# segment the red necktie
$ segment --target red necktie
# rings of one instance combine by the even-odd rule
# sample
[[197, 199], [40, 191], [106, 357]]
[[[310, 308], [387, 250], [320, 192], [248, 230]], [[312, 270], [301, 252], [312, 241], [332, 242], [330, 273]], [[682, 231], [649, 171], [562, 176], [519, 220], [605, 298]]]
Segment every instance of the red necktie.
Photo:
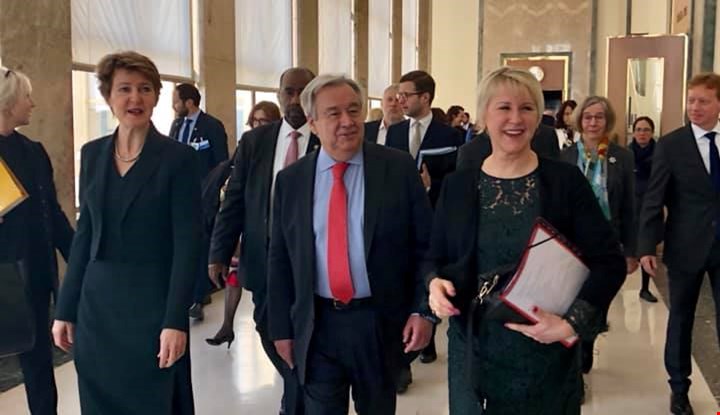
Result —
[[301, 134], [298, 131], [292, 130], [289, 135], [291, 140], [287, 151], [283, 166], [284, 168], [297, 161], [298, 157], [298, 139]]
[[346, 304], [351, 301], [354, 293], [349, 263], [347, 229], [347, 194], [343, 179], [344, 174], [350, 164], [343, 162], [339, 162], [332, 167], [333, 181], [329, 204], [328, 215], [327, 263], [330, 289], [334, 298]]

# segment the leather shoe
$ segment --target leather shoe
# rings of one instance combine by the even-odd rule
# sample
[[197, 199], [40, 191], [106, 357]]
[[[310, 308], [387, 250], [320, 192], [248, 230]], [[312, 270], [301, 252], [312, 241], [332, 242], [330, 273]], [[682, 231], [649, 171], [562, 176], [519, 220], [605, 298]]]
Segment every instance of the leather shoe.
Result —
[[673, 415], [693, 415], [694, 413], [688, 397], [687, 393], [672, 393], [670, 403], [670, 410]]
[[194, 303], [190, 308], [188, 312], [189, 317], [196, 320], [202, 321], [204, 318], [204, 314], [203, 307], [201, 303]]
[[409, 386], [412, 382], [412, 373], [409, 367], [402, 367], [399, 372], [396, 381], [396, 393], [401, 394], [405, 393], [408, 389]]
[[428, 346], [423, 349], [420, 354], [420, 359], [419, 357], [421, 363], [428, 364], [433, 362], [437, 359], [437, 355], [435, 345], [434, 339], [432, 339]]
[[639, 293], [639, 297], [644, 300], [651, 303], [655, 303], [659, 301], [658, 300], [649, 290], [641, 290]]

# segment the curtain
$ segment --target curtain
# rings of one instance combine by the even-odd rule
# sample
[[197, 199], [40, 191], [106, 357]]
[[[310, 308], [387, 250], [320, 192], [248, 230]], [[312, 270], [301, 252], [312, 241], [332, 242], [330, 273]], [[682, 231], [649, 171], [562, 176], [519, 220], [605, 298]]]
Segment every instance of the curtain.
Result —
[[370, 0], [369, 5], [369, 58], [368, 95], [372, 97], [382, 97], [383, 91], [391, 82], [391, 72], [392, 48], [390, 35], [391, 29], [391, 0]]
[[403, 74], [418, 68], [417, 55], [418, 20], [418, 0], [403, 0], [402, 11], [402, 24], [403, 28], [402, 39], [402, 63], [401, 68]]
[[352, 0], [318, 0], [319, 37], [319, 67], [320, 73], [338, 73], [353, 77], [353, 49]]

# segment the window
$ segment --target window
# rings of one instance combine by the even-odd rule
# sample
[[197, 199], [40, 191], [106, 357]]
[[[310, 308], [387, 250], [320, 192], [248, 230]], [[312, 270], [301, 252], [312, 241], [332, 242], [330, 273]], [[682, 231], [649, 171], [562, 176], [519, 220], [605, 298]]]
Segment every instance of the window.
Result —
[[120, 50], [134, 50], [151, 58], [162, 74], [188, 78], [192, 78], [190, 1], [168, 0], [122, 0], [72, 0], [71, 5], [72, 45], [73, 62], [81, 64], [94, 65], [106, 54]]
[[353, 78], [353, 58], [354, 54], [353, 39], [353, 0], [318, 0], [319, 40], [319, 73], [331, 73], [344, 74]]
[[383, 91], [391, 82], [391, 57], [392, 53], [391, 36], [391, 0], [370, 0], [369, 7], [369, 50], [369, 54], [368, 95], [372, 97], [382, 97]]
[[417, 43], [418, 39], [418, 0], [403, 0], [402, 11], [402, 24], [403, 28], [402, 39], [402, 74], [406, 73], [410, 71], [418, 69], [418, 47]]
[[245, 89], [236, 89], [236, 109], [237, 139], [240, 140], [244, 132], [251, 128], [246, 124], [252, 108], [257, 102], [264, 101], [269, 101], [279, 105], [277, 98], [277, 93], [274, 91], [265, 91]]

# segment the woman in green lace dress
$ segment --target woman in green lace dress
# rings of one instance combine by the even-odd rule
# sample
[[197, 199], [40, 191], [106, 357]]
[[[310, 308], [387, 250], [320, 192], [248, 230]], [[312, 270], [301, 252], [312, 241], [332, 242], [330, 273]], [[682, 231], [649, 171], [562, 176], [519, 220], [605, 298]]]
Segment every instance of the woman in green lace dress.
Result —
[[[449, 391], [451, 415], [481, 414], [566, 415], [580, 413], [581, 379], [577, 346], [566, 347], [559, 342], [577, 334], [580, 338], [592, 338], [602, 327], [599, 310], [605, 309], [624, 281], [625, 267], [618, 240], [599, 207], [588, 183], [574, 166], [538, 157], [530, 148], [530, 142], [539, 123], [544, 102], [540, 85], [527, 71], [502, 67], [488, 75], [482, 82], [478, 102], [478, 120], [482, 120], [491, 139], [493, 152], [483, 163], [480, 170], [460, 170], [448, 177], [443, 186], [435, 215], [431, 245], [425, 266], [429, 274], [430, 306], [439, 317], [450, 317], [449, 338]], [[580, 294], [567, 313], [563, 317], [537, 309], [538, 323], [531, 325], [504, 324], [498, 321], [476, 322], [472, 338], [466, 336], [468, 306], [477, 292], [477, 275], [504, 265], [518, 263], [537, 216], [542, 216], [579, 248], [583, 259], [590, 269], [590, 275]], [[467, 360], [466, 351], [469, 343], [473, 355]], [[444, 275], [441, 270], [458, 270]]]

